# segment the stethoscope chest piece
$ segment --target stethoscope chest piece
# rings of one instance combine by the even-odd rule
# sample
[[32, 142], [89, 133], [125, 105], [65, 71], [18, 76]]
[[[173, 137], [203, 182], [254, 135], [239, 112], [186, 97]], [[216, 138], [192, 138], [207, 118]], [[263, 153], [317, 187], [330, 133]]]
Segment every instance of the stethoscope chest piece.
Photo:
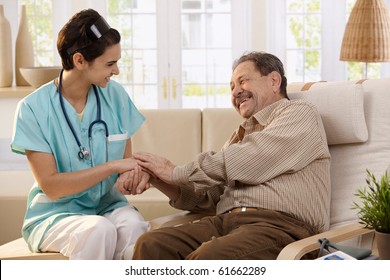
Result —
[[[79, 148], [78, 157], [82, 160], [91, 158], [92, 162], [93, 160], [92, 156], [92, 152], [88, 151], [85, 147], [81, 145], [81, 143], [71, 122], [66, 111], [63, 99], [62, 92], [62, 78], [63, 70], [61, 70], [59, 77], [59, 82], [58, 89], [60, 101], [61, 108], [67, 123], [70, 129]], [[108, 131], [108, 127], [106, 123], [101, 118], [101, 106], [99, 94], [96, 86], [92, 84], [95, 95], [97, 104], [97, 113], [96, 120], [91, 123], [88, 129], [88, 134], [90, 149], [92, 149], [92, 129], [95, 124], [99, 124], [103, 125], [105, 131], [106, 143], [106, 162], [108, 159], [108, 149], [107, 140], [109, 135]]]
[[83, 147], [80, 147], [80, 151], [78, 153], [79, 158], [82, 159], [89, 159], [90, 155], [90, 152]]

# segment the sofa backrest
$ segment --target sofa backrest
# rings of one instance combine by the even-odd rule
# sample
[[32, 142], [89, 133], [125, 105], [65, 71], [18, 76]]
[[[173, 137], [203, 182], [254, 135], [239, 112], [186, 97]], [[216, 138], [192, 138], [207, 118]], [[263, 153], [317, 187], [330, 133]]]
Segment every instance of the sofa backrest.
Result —
[[160, 155], [169, 159], [175, 164], [179, 165], [192, 161], [201, 151], [201, 109], [161, 109], [157, 110], [151, 109], [144, 109], [140, 112], [145, 116], [145, 122], [132, 138], [133, 152], [148, 152]]
[[231, 108], [205, 108], [202, 112], [202, 151], [219, 151], [232, 134], [239, 126], [243, 121], [243, 119], [235, 109]]

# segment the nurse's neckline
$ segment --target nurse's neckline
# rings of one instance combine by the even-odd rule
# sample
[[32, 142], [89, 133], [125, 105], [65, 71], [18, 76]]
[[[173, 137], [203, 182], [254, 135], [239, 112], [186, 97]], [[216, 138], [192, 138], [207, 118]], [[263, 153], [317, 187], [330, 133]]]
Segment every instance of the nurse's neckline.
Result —
[[[78, 115], [83, 113], [85, 109], [87, 103], [88, 97], [88, 93], [90, 90], [90, 88], [89, 88], [86, 95], [85, 100], [84, 98], [83, 102], [79, 102], [73, 99], [69, 98], [68, 98], [62, 94], [63, 98], [67, 100], [69, 104], [73, 107]], [[53, 81], [53, 82], [56, 87], [56, 91], [59, 92], [59, 77], [56, 77]]]

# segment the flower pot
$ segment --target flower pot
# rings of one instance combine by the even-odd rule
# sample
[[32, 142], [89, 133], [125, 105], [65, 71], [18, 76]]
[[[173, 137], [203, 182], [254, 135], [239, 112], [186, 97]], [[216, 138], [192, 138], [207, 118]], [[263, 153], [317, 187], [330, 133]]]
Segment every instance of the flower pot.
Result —
[[375, 238], [377, 243], [379, 258], [381, 260], [390, 260], [390, 233], [384, 233], [376, 231], [375, 232]]

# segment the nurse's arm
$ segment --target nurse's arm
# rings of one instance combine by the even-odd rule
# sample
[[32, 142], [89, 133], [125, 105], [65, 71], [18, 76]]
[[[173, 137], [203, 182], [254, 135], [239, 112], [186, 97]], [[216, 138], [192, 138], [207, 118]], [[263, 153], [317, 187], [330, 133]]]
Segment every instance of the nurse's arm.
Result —
[[111, 161], [94, 167], [74, 172], [60, 173], [58, 172], [55, 160], [53, 154], [26, 150], [27, 158], [35, 178], [44, 192], [49, 198], [54, 200], [61, 197], [78, 193], [86, 190], [100, 182], [113, 174], [121, 173], [135, 168], [137, 164], [135, 160], [131, 158]]

